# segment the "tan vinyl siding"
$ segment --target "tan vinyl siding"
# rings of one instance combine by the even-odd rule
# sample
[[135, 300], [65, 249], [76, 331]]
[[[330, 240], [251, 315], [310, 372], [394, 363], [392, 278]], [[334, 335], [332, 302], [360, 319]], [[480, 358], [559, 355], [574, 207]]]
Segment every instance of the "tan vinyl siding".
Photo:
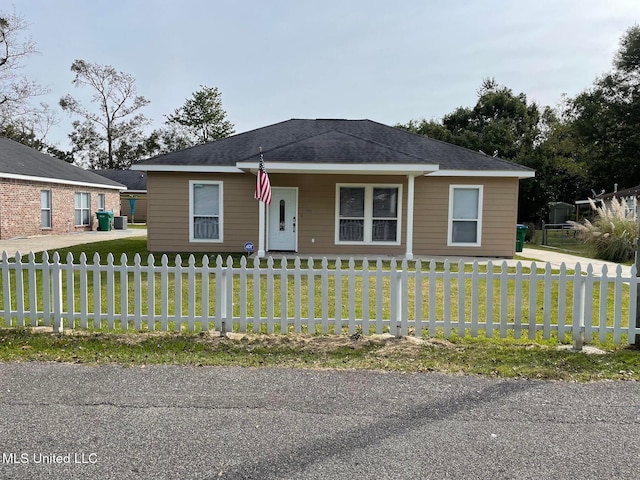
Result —
[[[121, 215], [126, 216], [129, 223], [138, 223], [142, 222], [143, 223], [147, 221], [147, 197], [146, 193], [123, 193], [120, 197], [120, 209]], [[133, 197], [136, 201], [134, 209], [135, 215], [131, 215], [129, 200]]]
[[[302, 255], [404, 255], [406, 251], [407, 180], [405, 176], [297, 174], [270, 174], [272, 187], [298, 187], [298, 216], [297, 221], [298, 253]], [[148, 245], [151, 252], [241, 252], [245, 242], [252, 241], [258, 250], [258, 202], [253, 198], [255, 179], [253, 174], [200, 174], [148, 172]], [[413, 256], [450, 255], [512, 257], [515, 252], [515, 228], [517, 216], [518, 178], [504, 178], [416, 177], [415, 182], [414, 232]], [[397, 184], [402, 186], [400, 245], [335, 245], [335, 208], [337, 183], [370, 184]], [[449, 195], [450, 184], [484, 185], [481, 247], [447, 247]], [[189, 242], [189, 180], [214, 180], [223, 182], [223, 243], [205, 243]]]
[[[512, 257], [515, 252], [515, 242], [518, 196], [518, 178], [494, 178], [418, 177], [415, 183], [414, 244], [413, 255], [451, 255]], [[467, 247], [447, 246], [449, 195], [449, 186], [453, 185], [484, 185], [481, 247]]]
[[[258, 202], [253, 198], [255, 181], [255, 176], [246, 174], [221, 174], [213, 175], [201, 174], [149, 172], [147, 180], [148, 210], [148, 249], [152, 252], [241, 252], [245, 243], [251, 241], [258, 247]], [[189, 180], [214, 180], [223, 182], [223, 242], [189, 242]]]
[[[270, 176], [272, 186], [299, 186], [298, 209], [298, 253], [308, 255], [324, 254], [345, 255], [356, 253], [369, 255], [378, 254], [400, 255], [405, 252], [404, 241], [404, 231], [406, 224], [406, 178], [399, 176], [388, 176], [370, 175], [366, 176], [350, 175], [292, 175], [280, 174]], [[336, 183], [373, 184], [397, 184], [402, 185], [402, 211], [401, 224], [402, 228], [400, 245], [335, 245], [335, 215]]]

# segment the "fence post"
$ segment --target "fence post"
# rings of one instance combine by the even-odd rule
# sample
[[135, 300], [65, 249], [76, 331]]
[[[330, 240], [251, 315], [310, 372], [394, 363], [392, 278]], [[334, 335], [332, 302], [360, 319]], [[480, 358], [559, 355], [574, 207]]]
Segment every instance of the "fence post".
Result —
[[575, 268], [574, 277], [574, 295], [573, 310], [572, 331], [573, 349], [578, 351], [582, 350], [584, 342], [584, 329], [585, 295], [585, 290], [586, 284], [584, 276], [582, 275], [580, 263], [578, 263]]
[[53, 323], [52, 321], [53, 332], [58, 333], [63, 333], [62, 310], [62, 271], [60, 263], [60, 258], [58, 252], [55, 252], [53, 257], [52, 274], [52, 293], [53, 315]]
[[11, 306], [12, 304], [11, 300], [10, 269], [9, 258], [7, 252], [3, 250], [2, 257], [2, 262], [1, 267], [3, 290], [3, 298], [4, 308], [5, 326], [10, 328], [12, 321], [11, 310], [12, 310]]
[[390, 274], [390, 296], [389, 329], [389, 333], [397, 338], [401, 338], [400, 324], [401, 326], [402, 309], [401, 305], [402, 299], [402, 290], [400, 278], [400, 272], [398, 271], [396, 258], [392, 258], [390, 265], [389, 276]]
[[[636, 329], [640, 329], [640, 282], [638, 282], [636, 286], [636, 290], [637, 294], [636, 299], [636, 316], [635, 323]], [[640, 237], [636, 241], [635, 263], [636, 269], [636, 276], [640, 276], [640, 257], [639, 253], [640, 245]], [[636, 333], [634, 342], [633, 342], [636, 348], [640, 348], [640, 334]]]
[[226, 336], [227, 330], [226, 322], [228, 309], [227, 311], [227, 278], [228, 272], [226, 267], [222, 267], [221, 274], [218, 285], [220, 289], [220, 316], [221, 320], [220, 335], [222, 337]]

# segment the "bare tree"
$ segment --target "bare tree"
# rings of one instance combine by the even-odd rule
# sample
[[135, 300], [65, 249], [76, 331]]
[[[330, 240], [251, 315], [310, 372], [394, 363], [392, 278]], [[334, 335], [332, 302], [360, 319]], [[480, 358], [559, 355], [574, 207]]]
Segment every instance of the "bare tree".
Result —
[[[47, 106], [43, 104], [33, 106], [28, 101], [34, 97], [47, 93], [47, 90], [25, 76], [20, 71], [26, 58], [37, 53], [33, 40], [24, 34], [28, 26], [25, 20], [14, 11], [10, 13], [0, 12], [0, 128], [4, 128], [10, 125], [16, 125], [20, 128], [40, 130], [41, 137], [44, 138], [55, 117]], [[39, 125], [46, 125], [43, 130]]]
[[[74, 121], [74, 132], [70, 136], [74, 145], [74, 151], [85, 154], [92, 167], [109, 168], [127, 168], [132, 161], [130, 156], [118, 157], [122, 144], [130, 144], [139, 138], [142, 127], [150, 122], [141, 114], [136, 112], [150, 102], [145, 97], [137, 95], [135, 79], [132, 75], [117, 71], [113, 66], [90, 63], [83, 60], [75, 60], [70, 67], [75, 76], [72, 82], [76, 87], [88, 87], [93, 90], [92, 102], [98, 105], [93, 111], [86, 108], [69, 94], [61, 98], [59, 104], [63, 110], [83, 118], [84, 122]], [[91, 145], [92, 152], [86, 151], [86, 145]], [[95, 146], [99, 144], [102, 148], [96, 151]]]

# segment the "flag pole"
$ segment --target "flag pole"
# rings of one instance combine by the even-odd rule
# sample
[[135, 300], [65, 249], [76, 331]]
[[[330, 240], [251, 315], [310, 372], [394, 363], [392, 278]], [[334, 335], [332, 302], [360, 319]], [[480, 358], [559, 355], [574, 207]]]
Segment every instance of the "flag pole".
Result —
[[[264, 201], [258, 201], [259, 207], [259, 229], [258, 248], [257, 257], [261, 258], [265, 257], [266, 252], [265, 243], [265, 237], [266, 215], [266, 209]], [[260, 155], [262, 156], [262, 148], [260, 145], [259, 150]]]

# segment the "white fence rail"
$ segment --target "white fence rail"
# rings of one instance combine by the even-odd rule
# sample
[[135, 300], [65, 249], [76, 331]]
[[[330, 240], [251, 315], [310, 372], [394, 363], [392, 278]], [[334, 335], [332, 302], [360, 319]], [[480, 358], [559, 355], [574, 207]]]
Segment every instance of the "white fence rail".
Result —
[[63, 263], [56, 252], [50, 260], [45, 251], [41, 262], [36, 262], [32, 253], [24, 263], [19, 253], [12, 259], [4, 252], [0, 266], [0, 316], [6, 326], [52, 326], [55, 332], [65, 328], [159, 330], [209, 330], [245, 332], [359, 333], [364, 334], [388, 332], [398, 336], [486, 336], [542, 338], [558, 337], [560, 341], [573, 341], [578, 347], [585, 341], [633, 343], [640, 330], [635, 325], [638, 280], [633, 266], [629, 276], [624, 276], [620, 267], [610, 274], [605, 266], [601, 275], [594, 275], [591, 265], [584, 271], [579, 263], [569, 271], [564, 264], [555, 272], [550, 265], [524, 264], [508, 267], [506, 262], [479, 264], [391, 261], [334, 261], [309, 259], [248, 261], [243, 257], [237, 267], [230, 256], [225, 262], [220, 256], [211, 266], [206, 255], [199, 264], [191, 255], [185, 267], [179, 255], [170, 266], [168, 256], [162, 256], [158, 265], [150, 254], [145, 265], [137, 254], [130, 265], [125, 255], [115, 264], [112, 254], [102, 263], [97, 253], [89, 264], [83, 253], [76, 263], [70, 254]]

